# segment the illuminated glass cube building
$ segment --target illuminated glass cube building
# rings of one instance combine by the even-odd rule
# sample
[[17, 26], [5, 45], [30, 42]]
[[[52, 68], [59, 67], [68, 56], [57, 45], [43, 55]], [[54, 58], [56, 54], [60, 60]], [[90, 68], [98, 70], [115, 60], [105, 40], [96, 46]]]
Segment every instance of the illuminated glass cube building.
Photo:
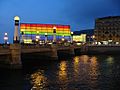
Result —
[[20, 30], [21, 38], [23, 34], [23, 39], [24, 43], [32, 43], [36, 40], [36, 36], [40, 38], [38, 39], [41, 40], [41, 41], [45, 39], [45, 33], [47, 33], [48, 41], [51, 41], [52, 43], [54, 31], [53, 28], [56, 27], [56, 33], [55, 31], [56, 35], [56, 39], [58, 40], [62, 38], [64, 36], [66, 40], [70, 40], [71, 35], [70, 26], [71, 25], [65, 25], [51, 24], [35, 24], [25, 23], [21, 23], [20, 26]]

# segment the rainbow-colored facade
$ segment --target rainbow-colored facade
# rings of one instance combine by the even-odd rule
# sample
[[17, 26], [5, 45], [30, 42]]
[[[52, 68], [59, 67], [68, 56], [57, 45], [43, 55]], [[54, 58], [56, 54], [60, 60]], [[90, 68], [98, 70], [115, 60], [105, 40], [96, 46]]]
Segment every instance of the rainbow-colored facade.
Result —
[[21, 23], [20, 26], [20, 33], [24, 35], [24, 42], [29, 43], [30, 43], [34, 40], [35, 40], [36, 35], [39, 35], [41, 40], [44, 39], [45, 35], [46, 32], [48, 36], [48, 40], [52, 40], [53, 36], [53, 28], [56, 27], [56, 37], [57, 39], [63, 37], [61, 36], [66, 36], [64, 37], [69, 38], [71, 36], [70, 25], [65, 25], [51, 24], [35, 24], [25, 23]]

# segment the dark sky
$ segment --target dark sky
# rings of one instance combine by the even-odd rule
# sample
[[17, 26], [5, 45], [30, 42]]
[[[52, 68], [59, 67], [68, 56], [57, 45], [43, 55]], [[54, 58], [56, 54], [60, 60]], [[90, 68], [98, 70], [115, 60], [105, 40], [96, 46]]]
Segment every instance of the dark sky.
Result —
[[5, 32], [8, 32], [9, 38], [12, 39], [8, 41], [12, 41], [14, 30], [14, 19], [13, 21], [14, 16], [18, 15], [20, 18], [22, 23], [27, 23], [25, 22], [34, 23], [42, 23], [63, 24], [67, 24], [71, 25], [71, 30], [74, 31], [78, 31], [78, 30], [94, 28], [94, 22], [95, 18], [107, 16], [119, 16], [120, 14], [120, 0], [0, 0], [0, 42], [3, 42], [3, 37]]

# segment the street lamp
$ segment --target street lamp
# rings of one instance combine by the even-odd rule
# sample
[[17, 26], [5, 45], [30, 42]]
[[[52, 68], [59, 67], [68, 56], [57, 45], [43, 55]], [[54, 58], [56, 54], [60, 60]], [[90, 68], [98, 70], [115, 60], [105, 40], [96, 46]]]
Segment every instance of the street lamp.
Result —
[[65, 39], [63, 34], [62, 39], [63, 42]]
[[45, 44], [47, 44], [47, 33], [45, 33]]
[[88, 42], [89, 46], [90, 45], [91, 39], [91, 35], [89, 35], [87, 36]]
[[36, 43], [39, 44], [40, 36], [39, 35], [39, 31], [35, 32], [37, 33], [36, 38]]
[[36, 38], [36, 43], [39, 44], [39, 40], [40, 36], [37, 35]]
[[73, 32], [71, 32], [71, 44], [73, 44]]
[[23, 30], [21, 34], [22, 37], [21, 40], [22, 38], [21, 43], [24, 44], [24, 33]]
[[93, 42], [95, 45], [95, 35], [92, 36]]
[[7, 44], [8, 38], [8, 34], [6, 32], [4, 35], [4, 43]]
[[56, 44], [56, 27], [53, 27], [53, 44]]

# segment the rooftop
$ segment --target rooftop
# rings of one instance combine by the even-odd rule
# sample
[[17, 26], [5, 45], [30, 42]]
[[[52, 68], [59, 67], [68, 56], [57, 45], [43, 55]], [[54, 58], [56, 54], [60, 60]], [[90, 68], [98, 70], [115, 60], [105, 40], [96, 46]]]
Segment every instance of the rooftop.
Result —
[[106, 16], [108, 17], [97, 18], [96, 20], [108, 19], [112, 19], [115, 18], [113, 19], [119, 18], [120, 20], [120, 16]]

